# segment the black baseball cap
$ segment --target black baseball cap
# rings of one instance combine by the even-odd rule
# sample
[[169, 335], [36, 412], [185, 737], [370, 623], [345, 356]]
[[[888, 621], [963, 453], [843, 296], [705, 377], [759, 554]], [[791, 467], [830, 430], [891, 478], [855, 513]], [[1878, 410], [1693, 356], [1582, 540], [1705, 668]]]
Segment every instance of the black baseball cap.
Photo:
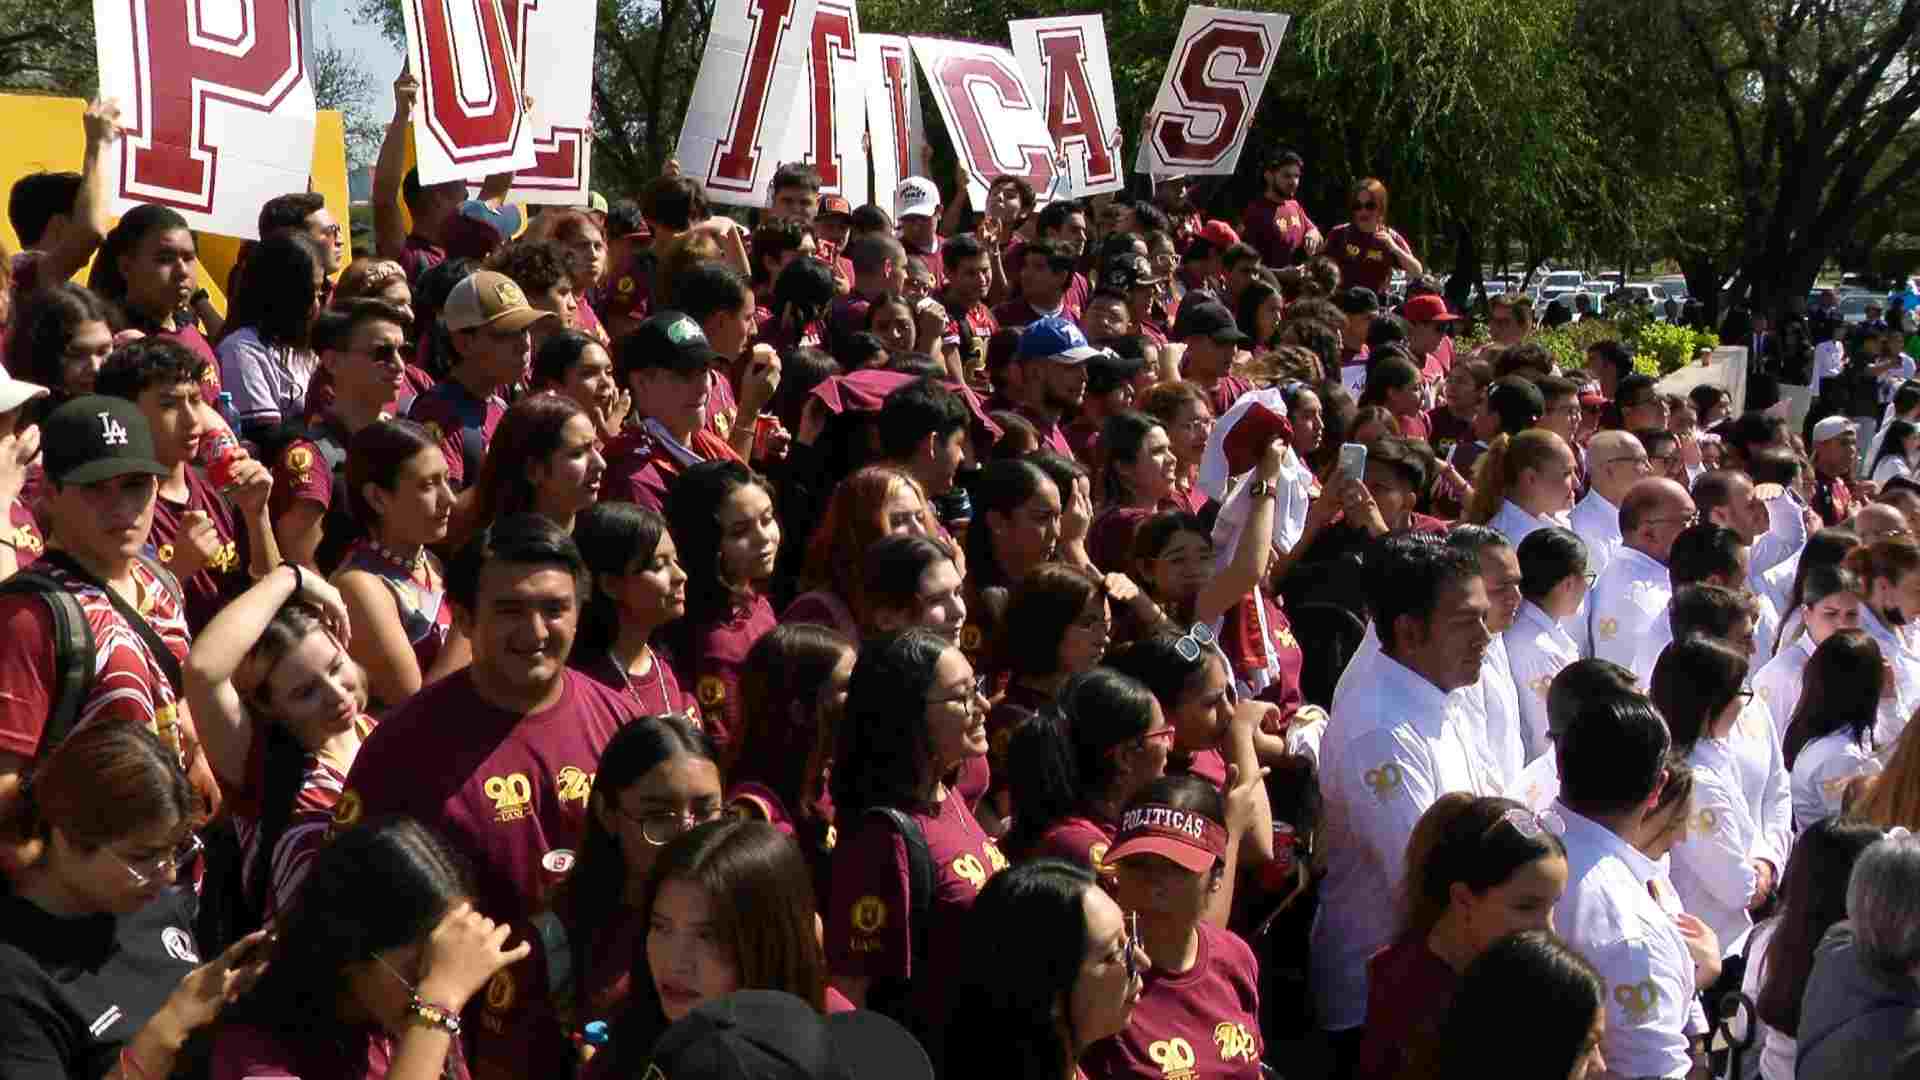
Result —
[[137, 405], [125, 398], [88, 394], [60, 405], [41, 423], [43, 460], [46, 476], [59, 485], [89, 485], [124, 475], [137, 473], [165, 477], [170, 471], [157, 462], [150, 426]]
[[1176, 322], [1170, 337], [1176, 341], [1184, 341], [1190, 338], [1204, 336], [1222, 344], [1236, 344], [1249, 342], [1251, 338], [1240, 330], [1233, 315], [1223, 303], [1210, 299], [1197, 302], [1185, 302], [1180, 305]]
[[1144, 356], [1123, 356], [1112, 350], [1104, 350], [1086, 361], [1087, 379], [1086, 392], [1090, 394], [1108, 393], [1118, 389], [1135, 379], [1145, 367]]
[[926, 1052], [902, 1025], [876, 1012], [860, 1010], [822, 1016], [812, 1005], [791, 994], [768, 990], [744, 990], [704, 1003], [667, 1029], [655, 1044], [647, 1077], [668, 1080], [706, 1080], [723, 1077], [750, 1077], [756, 1080], [932, 1080], [934, 1073]]
[[653, 368], [667, 368], [683, 375], [707, 368], [724, 359], [711, 345], [700, 324], [689, 315], [675, 310], [658, 310], [620, 341], [619, 369], [623, 380], [628, 373]]
[[1360, 314], [1371, 314], [1377, 312], [1380, 306], [1377, 295], [1371, 289], [1361, 286], [1354, 286], [1341, 291], [1337, 302], [1342, 312], [1349, 315]]

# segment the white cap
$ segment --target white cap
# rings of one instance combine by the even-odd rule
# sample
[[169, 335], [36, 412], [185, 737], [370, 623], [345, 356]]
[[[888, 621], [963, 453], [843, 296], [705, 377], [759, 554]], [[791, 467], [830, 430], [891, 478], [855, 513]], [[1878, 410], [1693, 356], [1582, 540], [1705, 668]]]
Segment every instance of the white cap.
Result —
[[1828, 416], [1814, 425], [1811, 441], [1816, 444], [1840, 437], [1855, 431], [1853, 423], [1843, 416]]
[[933, 217], [940, 203], [940, 195], [937, 187], [930, 179], [914, 176], [901, 180], [896, 191], [896, 220], [912, 216]]
[[0, 413], [10, 412], [36, 398], [49, 394], [49, 389], [40, 385], [13, 378], [4, 368], [0, 368]]

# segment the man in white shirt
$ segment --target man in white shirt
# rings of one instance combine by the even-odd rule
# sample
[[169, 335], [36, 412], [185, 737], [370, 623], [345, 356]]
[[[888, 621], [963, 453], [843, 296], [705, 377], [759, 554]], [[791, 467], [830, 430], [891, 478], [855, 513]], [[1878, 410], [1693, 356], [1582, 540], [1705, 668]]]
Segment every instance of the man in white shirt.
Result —
[[1555, 740], [1562, 789], [1557, 806], [1564, 818], [1570, 884], [1553, 912], [1556, 931], [1597, 969], [1605, 983], [1606, 1024], [1600, 1048], [1611, 1076], [1684, 1078], [1694, 1066], [1698, 1036], [1705, 1033], [1704, 1017], [1693, 1009], [1696, 992], [1718, 976], [1720, 947], [1710, 928], [1687, 915], [1669, 917], [1648, 887], [1662, 877], [1659, 868], [1626, 839], [1640, 829], [1666, 781], [1670, 737], [1661, 716], [1645, 698], [1635, 695], [1598, 699], [1581, 708]]
[[1515, 548], [1505, 537], [1490, 528], [1462, 524], [1449, 531], [1447, 544], [1476, 557], [1490, 606], [1485, 625], [1492, 636], [1479, 681], [1466, 691], [1490, 759], [1498, 769], [1503, 790], [1511, 790], [1527, 760], [1518, 692], [1503, 634], [1513, 625], [1521, 603], [1521, 572]]
[[[1671, 546], [1668, 562], [1669, 581], [1674, 598], [1690, 587], [1704, 585], [1717, 586], [1740, 595], [1750, 619], [1745, 629], [1744, 649], [1755, 655], [1770, 656], [1779, 628], [1769, 600], [1753, 594], [1748, 587], [1748, 549], [1736, 531], [1703, 522], [1684, 531]], [[1647, 629], [1636, 652], [1632, 668], [1644, 684], [1650, 680], [1653, 667], [1665, 647], [1681, 637], [1672, 629], [1672, 598]]]
[[1338, 702], [1322, 748], [1320, 777], [1329, 868], [1312, 936], [1312, 981], [1321, 1025], [1333, 1035], [1337, 1075], [1348, 1075], [1356, 1061], [1367, 999], [1366, 961], [1393, 935], [1407, 840], [1419, 818], [1439, 796], [1454, 791], [1497, 795], [1501, 786], [1471, 729], [1475, 721], [1466, 691], [1480, 679], [1490, 638], [1486, 625], [1489, 603], [1477, 559], [1432, 537], [1415, 534], [1384, 538], [1368, 556], [1369, 606], [1380, 633], [1381, 651], [1365, 662], [1366, 672]]
[[1782, 484], [1756, 484], [1747, 473], [1726, 468], [1702, 473], [1693, 484], [1691, 494], [1701, 520], [1733, 529], [1749, 547], [1749, 584], [1758, 592], [1764, 572], [1801, 551], [1808, 536], [1805, 516]]
[[1652, 475], [1651, 463], [1639, 440], [1626, 431], [1610, 430], [1596, 433], [1588, 444], [1590, 490], [1569, 515], [1571, 529], [1586, 543], [1588, 551], [1587, 569], [1596, 575], [1604, 571], [1621, 539], [1619, 505], [1636, 482]]
[[1516, 545], [1535, 529], [1549, 525], [1568, 526], [1567, 512], [1572, 508], [1577, 480], [1577, 465], [1572, 450], [1564, 439], [1545, 429], [1532, 429], [1512, 437], [1506, 449], [1506, 470], [1512, 481], [1507, 486], [1505, 499], [1488, 524], [1505, 535], [1510, 543]]
[[1691, 497], [1678, 483], [1662, 478], [1650, 478], [1635, 483], [1621, 504], [1620, 520], [1623, 540], [1606, 570], [1600, 575], [1587, 601], [1593, 655], [1630, 668], [1647, 631], [1672, 596], [1666, 562], [1675, 538], [1698, 519]]
[[1830, 338], [1815, 345], [1815, 359], [1810, 380], [1810, 392], [1814, 398], [1818, 398], [1823, 379], [1839, 375], [1845, 366], [1845, 352], [1843, 341], [1846, 328], [1844, 324], [1835, 322]]

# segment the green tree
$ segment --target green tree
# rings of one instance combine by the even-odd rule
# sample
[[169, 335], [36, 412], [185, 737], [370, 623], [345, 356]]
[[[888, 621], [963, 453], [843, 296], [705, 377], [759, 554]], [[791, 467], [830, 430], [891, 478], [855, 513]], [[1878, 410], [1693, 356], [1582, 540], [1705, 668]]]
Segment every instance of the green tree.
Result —
[[89, 97], [97, 86], [93, 11], [91, 3], [62, 3], [51, 0], [0, 0], [0, 89]]
[[384, 129], [381, 118], [375, 115], [376, 95], [375, 76], [345, 50], [326, 38], [314, 47], [309, 72], [317, 108], [338, 110], [342, 113], [348, 164], [350, 168], [371, 164], [376, 157]]

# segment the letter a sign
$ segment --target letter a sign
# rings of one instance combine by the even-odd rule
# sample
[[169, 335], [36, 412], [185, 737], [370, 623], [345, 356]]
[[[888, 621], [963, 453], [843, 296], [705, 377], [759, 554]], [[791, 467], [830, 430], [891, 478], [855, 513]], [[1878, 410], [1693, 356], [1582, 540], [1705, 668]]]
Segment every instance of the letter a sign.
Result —
[[1290, 16], [1198, 6], [1188, 6], [1179, 36], [1144, 131], [1135, 170], [1157, 175], [1176, 173], [1223, 175], [1233, 174], [1253, 116], [1273, 67]]
[[309, 74], [307, 6], [305, 0], [94, 0], [101, 97], [119, 100], [126, 134], [115, 149], [113, 211], [120, 214], [138, 203], [158, 203], [178, 210], [194, 228], [228, 236], [256, 238], [259, 207], [275, 195], [308, 190], [316, 109]]
[[[716, 0], [710, 34], [679, 139], [676, 156], [685, 172], [702, 180], [713, 203], [761, 207], [770, 203], [769, 183], [791, 141], [788, 127], [795, 114], [795, 103], [809, 87], [807, 62], [815, 28], [815, 0]], [[838, 122], [837, 111], [828, 115]]]
[[1066, 161], [1072, 196], [1078, 198], [1124, 188], [1121, 130], [1118, 126], [1102, 17], [1097, 14], [1010, 21], [1009, 28], [1012, 47], [1028, 86], [1041, 96], [1050, 134]]

